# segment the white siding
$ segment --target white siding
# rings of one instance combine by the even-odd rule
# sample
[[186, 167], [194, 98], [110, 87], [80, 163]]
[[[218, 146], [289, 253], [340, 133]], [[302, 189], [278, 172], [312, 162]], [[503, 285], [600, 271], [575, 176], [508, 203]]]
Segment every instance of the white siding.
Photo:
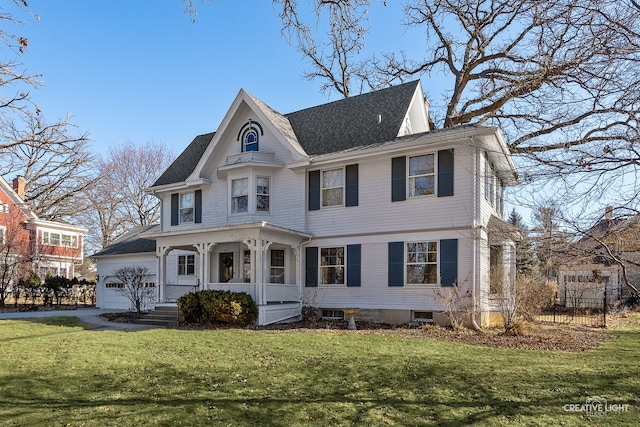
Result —
[[[472, 226], [473, 220], [473, 166], [470, 147], [456, 147], [454, 151], [454, 196], [448, 197], [426, 196], [410, 198], [404, 201], [391, 202], [391, 155], [359, 162], [359, 205], [355, 207], [333, 207], [307, 212], [307, 231], [316, 236], [325, 236], [382, 233], [390, 231], [404, 231], [438, 229], [465, 228]], [[433, 152], [427, 149], [410, 154], [415, 155]]]
[[117, 282], [114, 277], [114, 272], [120, 268], [127, 266], [139, 266], [146, 267], [149, 272], [148, 282], [156, 282], [156, 259], [155, 254], [128, 254], [128, 255], [101, 257], [97, 259], [97, 273], [99, 280], [97, 284], [96, 297], [96, 307], [104, 309], [120, 309], [127, 310], [131, 308], [130, 303], [125, 296], [121, 295], [113, 288], [106, 288], [107, 283]]
[[446, 232], [396, 233], [383, 235], [355, 237], [351, 238], [315, 239], [307, 246], [340, 246], [350, 244], [362, 244], [361, 265], [362, 282], [360, 287], [348, 287], [344, 285], [318, 285], [318, 287], [304, 287], [303, 304], [327, 308], [397, 309], [412, 310], [442, 310], [443, 308], [435, 299], [436, 291], [443, 289], [439, 286], [423, 285], [388, 286], [388, 243], [394, 241], [437, 241], [443, 239], [458, 239], [458, 281], [463, 291], [471, 288], [472, 280], [473, 240], [467, 232]]

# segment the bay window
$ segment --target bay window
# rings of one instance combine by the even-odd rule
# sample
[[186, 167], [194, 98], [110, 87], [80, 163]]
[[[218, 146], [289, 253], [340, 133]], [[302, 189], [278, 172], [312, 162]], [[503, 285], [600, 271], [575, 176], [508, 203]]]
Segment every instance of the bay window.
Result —
[[232, 180], [232, 187], [231, 194], [232, 192], [231, 209], [231, 213], [243, 213], [248, 212], [248, 178], [241, 178]]

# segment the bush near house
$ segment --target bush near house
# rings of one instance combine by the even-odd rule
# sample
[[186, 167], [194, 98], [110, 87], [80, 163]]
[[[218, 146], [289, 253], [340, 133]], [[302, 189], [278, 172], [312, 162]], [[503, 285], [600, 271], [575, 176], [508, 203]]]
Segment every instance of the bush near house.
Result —
[[186, 322], [195, 323], [223, 323], [242, 326], [246, 326], [252, 324], [257, 320], [258, 312], [257, 306], [251, 296], [244, 292], [236, 293], [228, 291], [212, 290], [205, 290], [187, 294], [179, 298], [178, 302], [180, 310], [183, 314]]

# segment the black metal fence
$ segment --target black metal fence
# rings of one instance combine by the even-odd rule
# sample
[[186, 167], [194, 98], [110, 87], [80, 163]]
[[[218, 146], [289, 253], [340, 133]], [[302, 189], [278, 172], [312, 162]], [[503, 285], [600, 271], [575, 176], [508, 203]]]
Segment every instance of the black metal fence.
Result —
[[606, 294], [599, 298], [591, 298], [583, 297], [579, 299], [565, 299], [554, 304], [543, 311], [537, 318], [538, 321], [566, 324], [571, 324], [595, 327], [607, 327], [607, 314], [611, 309], [610, 304], [606, 296]]

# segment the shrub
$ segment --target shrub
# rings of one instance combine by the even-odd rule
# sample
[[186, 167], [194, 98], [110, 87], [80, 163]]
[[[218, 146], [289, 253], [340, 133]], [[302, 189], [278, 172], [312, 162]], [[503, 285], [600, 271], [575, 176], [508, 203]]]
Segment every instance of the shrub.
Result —
[[243, 292], [239, 293], [235, 293], [228, 291], [208, 290], [187, 294], [179, 298], [178, 302], [180, 310], [184, 315], [185, 321], [195, 323], [223, 323], [244, 326], [254, 323], [258, 315], [258, 310], [254, 301], [251, 296]]

